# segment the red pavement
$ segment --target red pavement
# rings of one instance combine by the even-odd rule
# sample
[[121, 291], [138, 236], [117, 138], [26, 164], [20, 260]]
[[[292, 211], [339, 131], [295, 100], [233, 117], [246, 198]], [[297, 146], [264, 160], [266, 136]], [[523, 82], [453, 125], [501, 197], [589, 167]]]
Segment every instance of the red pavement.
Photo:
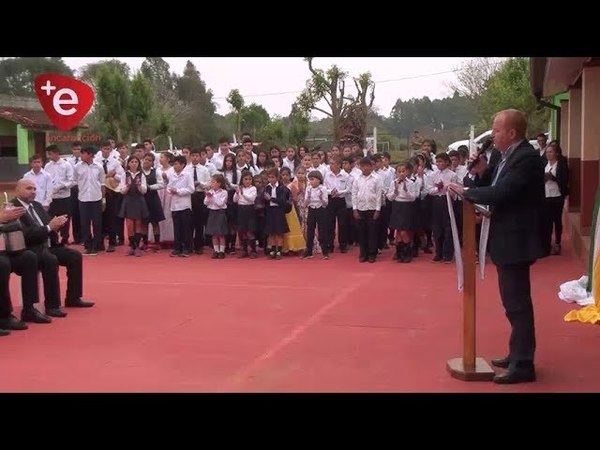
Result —
[[[67, 309], [69, 316], [47, 325], [30, 324], [30, 329], [0, 339], [0, 392], [587, 392], [600, 390], [600, 360], [595, 352], [600, 343], [600, 326], [563, 322], [563, 316], [572, 307], [557, 299], [558, 285], [586, 273], [583, 263], [572, 259], [567, 242], [562, 256], [545, 258], [533, 266], [532, 285], [536, 314], [538, 383], [509, 386], [461, 381], [451, 378], [444, 367], [448, 359], [461, 356], [462, 298], [456, 289], [455, 265], [433, 264], [429, 254], [408, 265], [391, 262], [391, 249], [375, 264], [358, 264], [356, 248], [344, 256], [335, 252], [330, 260], [287, 258], [280, 261], [227, 259], [215, 261], [206, 256], [170, 258], [167, 252], [140, 258], [125, 257], [121, 246], [117, 253], [85, 258], [84, 265], [86, 298], [98, 302], [92, 309]], [[488, 359], [505, 355], [509, 330], [498, 295], [495, 267], [489, 264], [484, 281], [478, 281], [478, 356]], [[12, 281], [12, 291], [17, 299], [18, 277]]]

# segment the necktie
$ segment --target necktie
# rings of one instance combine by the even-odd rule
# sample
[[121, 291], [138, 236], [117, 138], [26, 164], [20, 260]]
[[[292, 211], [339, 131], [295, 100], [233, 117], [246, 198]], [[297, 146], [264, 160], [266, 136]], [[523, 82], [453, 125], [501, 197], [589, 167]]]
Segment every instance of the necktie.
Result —
[[195, 184], [198, 180], [197, 171], [197, 167], [195, 166], [193, 166], [194, 171], [193, 176], [193, 180]]
[[107, 174], [108, 172], [107, 166], [108, 160], [106, 159], [103, 160], [103, 165], [104, 173]]
[[76, 157], [75, 159], [75, 163], [76, 165], [79, 161], [79, 157]]

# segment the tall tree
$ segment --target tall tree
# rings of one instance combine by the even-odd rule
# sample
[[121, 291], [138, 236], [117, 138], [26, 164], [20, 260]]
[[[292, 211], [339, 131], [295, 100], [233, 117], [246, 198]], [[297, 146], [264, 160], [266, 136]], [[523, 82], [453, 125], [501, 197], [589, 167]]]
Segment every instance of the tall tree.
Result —
[[241, 127], [242, 129], [252, 133], [252, 136], [256, 136], [256, 132], [266, 125], [270, 120], [270, 116], [264, 107], [255, 103], [253, 103], [248, 106], [243, 106], [241, 113]]
[[122, 140], [124, 135], [128, 133], [128, 112], [131, 100], [131, 91], [130, 80], [116, 67], [110, 65], [106, 65], [99, 68], [97, 92], [97, 107], [100, 120], [108, 127], [110, 134], [116, 134], [118, 141]]
[[486, 89], [482, 96], [482, 111], [481, 120], [488, 128], [491, 124], [492, 116], [498, 111], [510, 108], [520, 109], [526, 113], [529, 126], [529, 132], [531, 136], [541, 132], [546, 132], [549, 118], [549, 111], [538, 107], [536, 100], [531, 90], [530, 81], [530, 67], [528, 58], [518, 57], [520, 58], [511, 58], [503, 62], [500, 68], [490, 79]]
[[238, 89], [232, 89], [229, 94], [226, 100], [229, 104], [234, 112], [236, 113], [237, 117], [237, 130], [236, 130], [238, 137], [241, 133], [241, 126], [242, 110], [244, 107], [245, 102], [243, 97], [240, 93]]
[[[306, 83], [306, 87], [300, 95], [296, 102], [298, 106], [308, 112], [315, 110], [324, 114], [332, 119], [334, 141], [339, 142], [341, 137], [342, 131], [340, 127], [341, 120], [347, 100], [345, 89], [345, 80], [348, 74], [335, 65], [326, 71], [319, 69], [315, 69], [312, 64], [313, 57], [309, 57], [304, 59], [307, 61], [311, 77]], [[316, 105], [323, 101], [327, 104], [327, 110]]]
[[142, 64], [140, 70], [142, 74], [150, 83], [157, 100], [160, 104], [164, 104], [166, 102], [172, 102], [177, 98], [175, 91], [177, 83], [177, 74], [171, 73], [169, 64], [162, 57], [147, 57]]
[[308, 112], [301, 108], [295, 103], [294, 103], [291, 110], [288, 137], [289, 143], [296, 145], [301, 145], [305, 140], [308, 134], [310, 126], [310, 117]]
[[154, 101], [150, 82], [139, 71], [133, 78], [131, 85], [131, 99], [128, 110], [128, 118], [132, 133], [135, 135], [137, 142], [141, 142], [141, 131], [143, 126], [147, 126], [152, 113]]
[[178, 96], [179, 104], [184, 107], [185, 112], [181, 118], [177, 118], [175, 125], [175, 133], [177, 140], [180, 144], [199, 145], [209, 140], [213, 140], [217, 138], [217, 130], [215, 124], [215, 106], [212, 99], [214, 95], [210, 89], [206, 89], [206, 85], [202, 80], [199, 72], [191, 61], [187, 61], [184, 71], [182, 76], [177, 79], [176, 91]]
[[16, 58], [2, 58], [0, 61], [0, 93], [18, 96], [35, 97], [35, 92], [33, 82], [36, 76], [44, 73], [63, 74], [61, 75], [73, 76], [73, 71], [64, 62], [61, 57], [20, 57]]
[[[364, 143], [364, 137], [366, 133], [366, 119], [373, 103], [374, 97], [374, 84], [369, 73], [360, 74], [354, 81], [357, 92], [356, 96], [349, 95], [346, 91], [346, 79], [348, 74], [335, 65], [326, 71], [314, 68], [312, 64], [312, 58], [305, 58], [312, 76], [307, 82], [307, 86], [298, 98], [296, 102], [300, 108], [308, 112], [315, 110], [321, 112], [332, 119], [334, 141], [338, 142], [345, 135], [360, 144]], [[326, 103], [327, 109], [316, 106], [322, 102]]]
[[503, 60], [502, 58], [494, 58], [482, 57], [472, 59], [462, 64], [456, 72], [457, 82], [449, 83], [450, 88], [468, 99], [471, 103], [471, 107], [477, 111], [477, 113], [481, 113], [481, 98], [487, 87], [488, 82], [501, 65]]
[[110, 60], [105, 60], [87, 64], [78, 70], [79, 79], [91, 85], [96, 90], [101, 67], [110, 66], [122, 73], [126, 78], [130, 78], [131, 71], [129, 65], [117, 59], [112, 59]]

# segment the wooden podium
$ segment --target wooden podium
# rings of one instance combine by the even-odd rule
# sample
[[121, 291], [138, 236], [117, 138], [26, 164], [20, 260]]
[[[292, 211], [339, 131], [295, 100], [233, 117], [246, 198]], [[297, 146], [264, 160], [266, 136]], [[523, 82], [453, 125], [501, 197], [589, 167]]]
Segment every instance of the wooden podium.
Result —
[[[451, 359], [447, 362], [447, 369], [452, 377], [465, 381], [491, 381], [495, 375], [494, 371], [484, 359], [476, 357], [476, 237], [476, 205], [463, 199], [463, 242], [462, 255], [464, 271], [463, 296], [463, 357]], [[483, 209], [477, 208], [477, 210], [488, 216], [489, 212]]]

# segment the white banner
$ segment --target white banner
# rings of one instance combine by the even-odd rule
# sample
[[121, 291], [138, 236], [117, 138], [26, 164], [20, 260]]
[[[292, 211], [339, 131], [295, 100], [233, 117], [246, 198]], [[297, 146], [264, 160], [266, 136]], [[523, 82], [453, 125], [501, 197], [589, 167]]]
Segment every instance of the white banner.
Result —
[[457, 272], [458, 284], [458, 291], [462, 293], [464, 282], [464, 270], [462, 258], [462, 254], [460, 244], [459, 235], [454, 212], [452, 194], [448, 191], [446, 196], [447, 200], [448, 209], [450, 217], [454, 249], [455, 260]]
[[[461, 250], [458, 229], [454, 212], [452, 194], [447, 191], [447, 201], [451, 224], [452, 233], [457, 274], [458, 291], [462, 292], [464, 285], [464, 267]], [[484, 275], [487, 245], [489, 234], [490, 218], [483, 216], [480, 238], [479, 253], [480, 276], [483, 281]], [[487, 207], [483, 206], [484, 208], [488, 209]]]

